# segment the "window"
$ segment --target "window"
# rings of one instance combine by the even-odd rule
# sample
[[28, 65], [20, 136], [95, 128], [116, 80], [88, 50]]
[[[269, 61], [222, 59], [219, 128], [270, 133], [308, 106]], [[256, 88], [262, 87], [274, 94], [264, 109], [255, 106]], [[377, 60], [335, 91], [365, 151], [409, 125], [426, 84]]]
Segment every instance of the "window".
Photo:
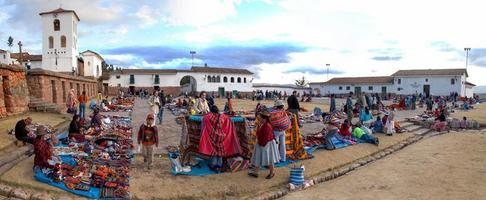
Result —
[[401, 91], [401, 88], [397, 88], [398, 91]]
[[237, 83], [241, 83], [241, 78], [239, 76], [237, 79]]
[[155, 75], [154, 82], [154, 84], [160, 84], [160, 82], [159, 75]]
[[61, 47], [65, 48], [66, 46], [66, 36], [62, 35], [64, 36], [61, 36]]
[[229, 82], [234, 83], [234, 77], [231, 77], [230, 81], [231, 79], [231, 81]]
[[346, 86], [346, 90], [350, 90], [350, 86]]
[[121, 87], [121, 84], [118, 84], [118, 87]]
[[228, 81], [227, 77], [224, 77], [223, 80], [224, 83], [227, 83]]
[[130, 75], [129, 84], [135, 84], [135, 79], [134, 75]]
[[455, 79], [451, 79], [451, 85], [454, 85], [455, 83]]
[[216, 81], [216, 82], [220, 83], [221, 81], [220, 76], [217, 76]]
[[248, 82], [247, 81], [246, 76], [244, 79], [244, 83]]
[[3, 55], [3, 59], [6, 59], [6, 55]]
[[206, 77], [208, 82], [211, 82], [211, 76], [207, 75]]
[[398, 79], [397, 82], [399, 84], [401, 84], [401, 79]]
[[52, 49], [54, 46], [54, 38], [51, 36], [50, 35], [48, 39], [49, 43], [49, 49]]
[[341, 86], [339, 86], [339, 90], [342, 90], [344, 88]]
[[116, 75], [116, 79], [120, 79], [120, 75]]
[[90, 66], [90, 62], [88, 60], [88, 66]]
[[373, 86], [369, 86], [368, 89], [370, 91], [374, 90], [373, 89]]
[[428, 82], [428, 78], [427, 79], [426, 77], [425, 82]]
[[100, 72], [100, 68], [98, 64], [97, 67], [97, 72], [96, 76], [101, 75]]
[[54, 31], [60, 31], [60, 20], [59, 19], [55, 19], [53, 23], [54, 25]]
[[216, 82], [216, 76], [212, 76], [212, 82]]

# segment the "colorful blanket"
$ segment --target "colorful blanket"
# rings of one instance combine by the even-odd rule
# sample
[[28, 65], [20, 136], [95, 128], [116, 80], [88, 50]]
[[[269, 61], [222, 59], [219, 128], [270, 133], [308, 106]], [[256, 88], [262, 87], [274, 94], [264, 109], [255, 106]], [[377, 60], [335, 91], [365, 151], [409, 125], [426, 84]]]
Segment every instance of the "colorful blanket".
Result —
[[218, 114], [210, 113], [203, 116], [201, 136], [199, 146], [199, 153], [209, 156], [229, 157], [241, 154], [241, 148], [238, 139], [236, 135], [236, 131], [230, 117], [224, 114]]

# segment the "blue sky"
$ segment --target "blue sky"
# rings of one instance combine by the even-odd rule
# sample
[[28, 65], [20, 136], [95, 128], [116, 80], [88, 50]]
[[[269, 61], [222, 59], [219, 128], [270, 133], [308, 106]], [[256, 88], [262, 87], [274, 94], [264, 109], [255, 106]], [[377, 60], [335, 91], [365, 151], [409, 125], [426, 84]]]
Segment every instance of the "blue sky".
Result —
[[189, 68], [192, 62], [189, 51], [196, 51], [194, 64], [222, 67], [246, 68], [256, 73], [256, 82], [277, 83], [292, 83], [303, 76], [312, 81], [326, 81], [326, 64], [330, 64], [330, 78], [338, 76], [356, 76], [389, 75], [400, 69], [457, 68], [465, 67], [464, 47], [471, 47], [469, 63], [470, 81], [479, 85], [486, 85], [486, 81], [481, 75], [486, 73], [486, 29], [482, 27], [482, 19], [486, 19], [485, 2], [472, 0], [454, 1], [419, 0], [397, 1], [375, 0], [342, 0], [338, 1], [322, 0], [172, 0], [109, 0], [0, 0], [0, 42], [0, 49], [7, 49], [6, 40], [10, 35], [24, 43], [24, 48], [33, 53], [41, 53], [41, 22], [38, 13], [55, 9], [62, 4], [62, 8], [75, 10], [80, 17], [78, 46], [80, 51], [89, 49], [99, 52], [109, 63], [126, 68]]

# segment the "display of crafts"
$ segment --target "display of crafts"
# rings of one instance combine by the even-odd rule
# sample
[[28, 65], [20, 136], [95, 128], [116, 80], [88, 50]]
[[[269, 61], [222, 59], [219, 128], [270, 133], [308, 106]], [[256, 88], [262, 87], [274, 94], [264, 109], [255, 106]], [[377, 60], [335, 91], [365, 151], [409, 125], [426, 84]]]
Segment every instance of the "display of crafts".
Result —
[[107, 112], [130, 112], [133, 110], [134, 100], [133, 98], [118, 98], [111, 101], [113, 102], [108, 105], [106, 105], [100, 109], [102, 110], [100, 111]]
[[77, 143], [66, 139], [60, 140], [63, 142], [54, 148], [54, 155], [57, 155], [50, 162], [55, 166], [53, 169], [43, 170], [34, 176], [38, 180], [85, 197], [95, 199], [130, 199], [129, 188], [129, 167], [133, 159], [133, 142], [131, 136], [131, 119], [127, 117], [113, 116], [105, 115], [103, 119], [103, 126], [100, 128], [89, 128], [85, 134], [87, 140], [81, 143]]

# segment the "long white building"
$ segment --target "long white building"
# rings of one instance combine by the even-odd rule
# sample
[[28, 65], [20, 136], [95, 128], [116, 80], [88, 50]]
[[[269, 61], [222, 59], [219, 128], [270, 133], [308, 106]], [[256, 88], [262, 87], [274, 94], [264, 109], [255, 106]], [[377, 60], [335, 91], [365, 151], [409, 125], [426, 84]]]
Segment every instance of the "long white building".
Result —
[[187, 70], [163, 69], [125, 69], [112, 71], [108, 74], [103, 76], [103, 90], [110, 94], [114, 94], [121, 89], [128, 91], [136, 92], [140, 89], [146, 89], [150, 91], [157, 90], [164, 90], [165, 93], [177, 95], [185, 92], [189, 93], [205, 91], [213, 93], [219, 96], [225, 96], [229, 92], [233, 94], [250, 95], [253, 90], [252, 84], [253, 80], [253, 73], [245, 69], [222, 68], [210, 67], [205, 66], [203, 67], [193, 67]]
[[461, 96], [472, 96], [474, 84], [467, 82], [468, 75], [466, 69], [420, 69], [416, 70], [399, 70], [390, 76], [372, 77], [344, 77], [334, 78], [326, 82], [316, 82], [310, 83], [313, 93], [317, 95], [346, 94], [350, 92], [359, 93], [363, 92], [370, 93], [376, 93], [385, 94], [389, 93], [398, 94], [415, 94], [448, 95], [452, 92], [456, 92]]

